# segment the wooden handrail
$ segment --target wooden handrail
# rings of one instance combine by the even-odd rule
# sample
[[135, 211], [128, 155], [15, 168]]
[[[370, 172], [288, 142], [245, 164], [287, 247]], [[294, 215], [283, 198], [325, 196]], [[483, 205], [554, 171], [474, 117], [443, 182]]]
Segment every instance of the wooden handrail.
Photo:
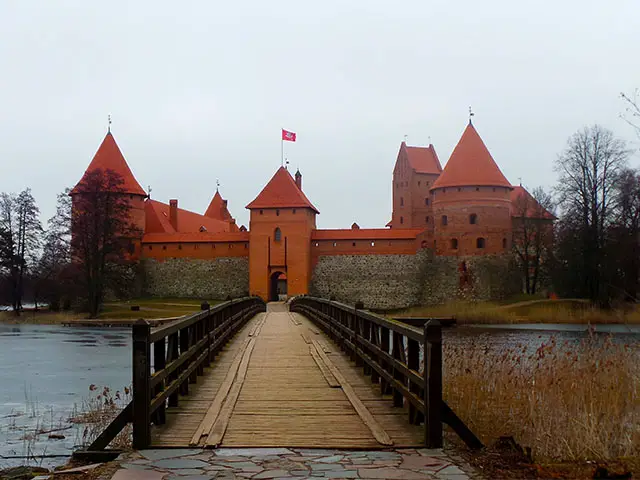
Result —
[[180, 395], [189, 395], [189, 384], [195, 383], [198, 376], [204, 374], [204, 368], [214, 361], [217, 354], [238, 329], [259, 312], [266, 311], [266, 303], [258, 297], [246, 297], [221, 303], [212, 308], [203, 303], [203, 311], [186, 315], [168, 324], [152, 329], [146, 320], [140, 319], [132, 326], [133, 350], [133, 398], [130, 404], [112, 421], [95, 441], [88, 447], [87, 451], [102, 451], [129, 422], [133, 422], [133, 447], [138, 450], [151, 446], [151, 424], [160, 425], [165, 423], [167, 406], [178, 406]]
[[356, 366], [362, 366], [365, 374], [370, 375], [373, 383], [380, 384], [381, 395], [391, 395], [395, 407], [407, 407], [409, 423], [424, 426], [424, 443], [429, 448], [441, 448], [443, 443], [442, 423], [446, 423], [472, 448], [482, 448], [482, 444], [442, 399], [442, 327], [439, 319], [430, 319], [420, 328], [379, 316], [369, 311], [326, 299], [304, 296], [293, 298], [290, 310], [303, 314], [318, 325], [345, 351], [349, 353]]

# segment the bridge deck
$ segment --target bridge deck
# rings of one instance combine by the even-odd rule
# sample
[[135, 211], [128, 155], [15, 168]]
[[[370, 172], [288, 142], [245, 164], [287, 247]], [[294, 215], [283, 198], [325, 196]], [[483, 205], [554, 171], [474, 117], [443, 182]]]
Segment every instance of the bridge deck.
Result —
[[[388, 435], [396, 447], [421, 445], [423, 441], [423, 428], [408, 424], [406, 410], [392, 407], [392, 402], [380, 396], [378, 388], [320, 331], [306, 317], [288, 312], [283, 304], [269, 304], [267, 313], [258, 314], [233, 338], [195, 385], [190, 385], [189, 395], [180, 398], [179, 407], [167, 408], [167, 424], [152, 428], [152, 445], [182, 447], [190, 445], [236, 447], [377, 448], [386, 446], [379, 442]], [[337, 388], [336, 378], [343, 385]]]

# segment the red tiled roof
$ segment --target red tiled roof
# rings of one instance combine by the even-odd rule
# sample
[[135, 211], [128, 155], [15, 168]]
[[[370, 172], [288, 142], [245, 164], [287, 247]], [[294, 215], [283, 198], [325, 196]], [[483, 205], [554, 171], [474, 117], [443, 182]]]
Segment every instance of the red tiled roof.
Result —
[[510, 183], [504, 176], [471, 122], [469, 123], [446, 165], [442, 173], [434, 183], [431, 189], [446, 187], [469, 186], [496, 186], [511, 187]]
[[146, 233], [142, 239], [142, 243], [187, 243], [210, 242], [245, 242], [249, 241], [249, 232], [219, 232], [215, 233], [205, 232], [192, 233]]
[[542, 207], [536, 199], [522, 186], [515, 186], [510, 195], [511, 203], [511, 216], [516, 217], [539, 218], [550, 220], [554, 220], [557, 218], [551, 213]]
[[205, 216], [215, 219], [225, 221], [230, 221], [232, 218], [228, 210], [226, 202], [221, 196], [218, 190], [217, 190], [206, 211]]
[[434, 146], [431, 144], [427, 147], [408, 146], [402, 141], [401, 148], [401, 152], [403, 148], [406, 151], [407, 159], [412, 169], [417, 173], [438, 174], [443, 171]]
[[312, 240], [347, 240], [356, 239], [373, 240], [396, 239], [414, 239], [425, 230], [421, 229], [327, 229], [325, 230], [314, 230], [311, 236]]
[[294, 179], [284, 167], [280, 167], [275, 174], [254, 200], [246, 206], [247, 209], [270, 208], [283, 208], [287, 207], [306, 208], [312, 209], [316, 213], [320, 213], [312, 204], [297, 186]]
[[73, 194], [78, 192], [78, 187], [84, 180], [88, 173], [100, 169], [104, 171], [111, 170], [122, 176], [124, 193], [138, 195], [146, 196], [145, 192], [135, 178], [117, 144], [111, 132], [108, 132], [85, 172], [82, 178], [70, 193]]
[[169, 217], [170, 208], [169, 205], [158, 201], [149, 199], [145, 203], [145, 214], [146, 220], [145, 233], [169, 233], [173, 234], [178, 233], [200, 233], [201, 227], [204, 227], [208, 233], [229, 232], [233, 230], [232, 223], [210, 218], [184, 209], [178, 208], [178, 232], [174, 229], [170, 222]]

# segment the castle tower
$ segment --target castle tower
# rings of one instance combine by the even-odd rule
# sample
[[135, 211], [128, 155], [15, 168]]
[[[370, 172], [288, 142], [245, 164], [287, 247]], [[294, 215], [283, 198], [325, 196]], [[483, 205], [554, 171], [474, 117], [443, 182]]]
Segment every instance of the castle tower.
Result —
[[510, 210], [511, 206], [510, 195], [513, 188], [498, 167], [473, 125], [470, 121], [439, 178], [435, 182], [431, 189], [433, 205], [435, 250], [438, 255], [478, 255], [503, 253], [510, 248], [512, 228]]
[[130, 205], [130, 221], [135, 228], [139, 230], [141, 237], [145, 227], [145, 200], [148, 196], [135, 178], [116, 142], [110, 130], [109, 130], [81, 179], [71, 191], [72, 205], [75, 203], [78, 195], [82, 195], [82, 185], [89, 174], [98, 170], [106, 171], [110, 170], [118, 174], [122, 178], [123, 182], [121, 186], [123, 195], [127, 198]]
[[393, 197], [393, 207], [392, 220], [386, 225], [395, 228], [433, 228], [433, 217], [430, 191], [431, 187], [442, 171], [441, 165], [433, 145], [426, 147], [408, 146], [402, 141], [393, 173], [392, 187]]
[[250, 256], [250, 271], [249, 286], [251, 295], [257, 295], [266, 300], [277, 300], [277, 290], [285, 278], [288, 296], [308, 293], [311, 270], [311, 235], [316, 226], [316, 216], [319, 212], [309, 201], [285, 167], [280, 167], [260, 193], [246, 208], [250, 210]]

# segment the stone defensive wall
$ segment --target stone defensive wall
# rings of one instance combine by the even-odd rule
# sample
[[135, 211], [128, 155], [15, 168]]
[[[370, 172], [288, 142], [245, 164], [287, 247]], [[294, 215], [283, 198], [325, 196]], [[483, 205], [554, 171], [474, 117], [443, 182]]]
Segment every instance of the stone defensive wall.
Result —
[[[498, 299], [520, 291], [520, 280], [510, 255], [456, 256], [437, 256], [432, 253], [432, 240], [419, 230], [374, 230], [353, 228], [349, 230], [315, 230], [311, 238], [311, 279], [308, 293], [352, 304], [361, 300], [367, 309], [386, 310], [418, 305], [438, 304], [457, 299], [479, 300]], [[142, 241], [142, 281], [144, 294], [152, 296], [221, 299], [243, 296], [249, 294], [249, 232], [235, 232], [184, 236], [186, 241], [180, 242], [179, 234], [147, 234]]]

